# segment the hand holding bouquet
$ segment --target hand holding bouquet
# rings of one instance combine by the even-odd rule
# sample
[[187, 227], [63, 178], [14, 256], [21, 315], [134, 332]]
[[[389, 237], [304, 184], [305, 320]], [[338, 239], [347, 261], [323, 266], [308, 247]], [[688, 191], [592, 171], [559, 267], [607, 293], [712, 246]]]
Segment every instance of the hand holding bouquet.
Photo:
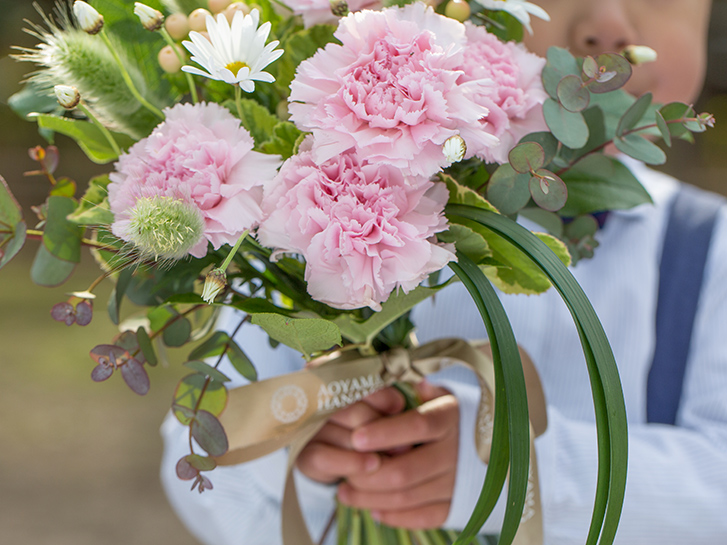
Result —
[[[383, 6], [376, 2], [259, 2], [254, 6], [209, 0], [214, 16], [195, 0], [132, 3], [121, 0], [58, 3], [57, 16], [30, 30], [42, 43], [16, 57], [39, 65], [24, 89], [10, 101], [18, 113], [34, 119], [47, 139], [58, 133], [72, 137], [95, 163], [112, 163], [109, 174], [92, 180], [79, 199], [74, 184], [59, 183], [54, 175], [57, 150], [52, 147], [33, 151], [52, 187], [47, 202], [37, 208], [38, 226], [28, 230], [5, 182], [0, 187], [0, 267], [9, 261], [30, 237], [43, 240], [30, 274], [39, 285], [60, 285], [70, 277], [84, 247], [90, 247], [106, 278], [116, 283], [108, 311], [117, 324], [123, 299], [148, 308], [141, 319], [122, 321], [120, 336], [91, 350], [93, 380], [105, 381], [118, 371], [134, 393], [145, 394], [150, 386], [147, 368], [160, 360], [159, 343], [176, 348], [198, 340], [186, 363], [192, 372], [179, 383], [171, 409], [190, 430], [190, 454], [180, 460], [177, 473], [201, 491], [213, 487], [207, 476], [230, 446], [220, 419], [228, 400], [227, 377], [217, 368], [225, 356], [246, 379], [256, 380], [255, 367], [232, 336], [211, 330], [220, 307], [241, 311], [240, 327], [250, 323], [263, 327], [272, 341], [298, 349], [306, 360], [351, 354], [367, 357], [402, 347], [414, 349], [409, 310], [453, 281], [463, 281], [480, 309], [493, 347], [496, 387], [493, 448], [482, 498], [460, 540], [474, 535], [491, 511], [509, 472], [508, 507], [502, 532], [503, 543], [513, 541], [527, 498], [530, 441], [524, 381], [517, 347], [493, 286], [510, 293], [538, 294], [554, 285], [565, 298], [581, 331], [593, 384], [603, 464], [591, 538], [613, 539], [625, 487], [626, 421], [615, 362], [593, 311], [565, 267], [593, 253], [598, 225], [592, 214], [642, 204], [650, 198], [624, 165], [602, 152], [613, 144], [622, 153], [653, 164], [664, 162], [664, 152], [644, 136], [687, 139], [713, 123], [709, 114], [696, 115], [688, 104], [652, 105], [651, 94], [633, 98], [621, 89], [633, 71], [629, 60], [615, 53], [579, 59], [556, 47], [542, 60], [519, 44], [531, 15], [548, 17], [538, 6], [518, 0], [452, 2], [434, 8], [418, 2]], [[91, 321], [95, 284], [52, 307], [55, 320], [83, 325]], [[535, 235], [513, 221], [522, 215], [547, 231]], [[439, 277], [445, 265], [453, 269], [456, 278]], [[639, 49], [624, 52], [634, 61]]]

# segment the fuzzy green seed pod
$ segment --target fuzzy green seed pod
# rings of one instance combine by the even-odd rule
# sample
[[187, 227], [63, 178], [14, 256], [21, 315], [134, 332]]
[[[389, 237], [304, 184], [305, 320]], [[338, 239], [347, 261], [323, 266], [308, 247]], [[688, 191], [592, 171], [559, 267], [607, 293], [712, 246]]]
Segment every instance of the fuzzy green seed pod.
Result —
[[131, 217], [126, 232], [126, 237], [134, 246], [142, 258], [152, 258], [156, 260], [177, 260], [186, 256], [189, 252], [200, 240], [204, 233], [205, 224], [199, 210], [185, 201], [165, 196], [139, 197], [130, 213]]

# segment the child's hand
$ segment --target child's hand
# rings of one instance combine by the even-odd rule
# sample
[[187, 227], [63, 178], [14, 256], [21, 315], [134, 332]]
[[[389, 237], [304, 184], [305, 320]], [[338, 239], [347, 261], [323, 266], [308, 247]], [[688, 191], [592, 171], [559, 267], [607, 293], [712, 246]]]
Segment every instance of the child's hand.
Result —
[[403, 413], [404, 399], [397, 390], [390, 388], [379, 392], [335, 415], [300, 455], [297, 466], [309, 477], [322, 482], [344, 481], [339, 486], [339, 500], [353, 507], [370, 509], [376, 518], [389, 525], [415, 529], [439, 527], [444, 523], [449, 512], [454, 486], [458, 448], [459, 422], [459, 410], [456, 398], [443, 389], [425, 382], [416, 387], [424, 403], [418, 408]]

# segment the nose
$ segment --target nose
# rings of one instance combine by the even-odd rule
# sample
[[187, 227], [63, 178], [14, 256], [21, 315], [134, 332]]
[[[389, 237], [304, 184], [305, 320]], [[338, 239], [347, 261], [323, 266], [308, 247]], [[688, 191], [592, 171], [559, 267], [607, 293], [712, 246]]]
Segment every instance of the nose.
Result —
[[618, 52], [628, 45], [638, 43], [638, 34], [622, 1], [606, 0], [584, 2], [586, 7], [580, 17], [575, 21], [570, 38], [571, 51], [579, 56], [600, 54], [606, 52]]

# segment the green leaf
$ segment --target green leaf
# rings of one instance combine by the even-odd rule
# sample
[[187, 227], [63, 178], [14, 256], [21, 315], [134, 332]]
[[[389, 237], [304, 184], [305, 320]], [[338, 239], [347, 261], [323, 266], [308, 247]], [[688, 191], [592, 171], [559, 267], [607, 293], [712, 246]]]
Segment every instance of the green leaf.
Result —
[[602, 155], [594, 154], [586, 157], [578, 162], [569, 170], [561, 175], [568, 188], [568, 200], [560, 213], [565, 216], [573, 217], [588, 213], [610, 210], [628, 209], [641, 204], [652, 202], [648, 193], [629, 169], [618, 160]]
[[542, 168], [545, 164], [545, 152], [541, 145], [535, 142], [520, 143], [510, 150], [508, 157], [509, 162], [513, 169], [518, 173], [525, 174]]
[[165, 345], [171, 347], [180, 347], [187, 343], [190, 339], [192, 328], [190, 321], [184, 317], [178, 317], [169, 321], [162, 334], [162, 338]]
[[[222, 413], [227, 403], [228, 393], [222, 382], [214, 381], [210, 381], [205, 388], [207, 382], [206, 377], [198, 373], [194, 373], [184, 377], [178, 384], [173, 395], [173, 405], [179, 406], [193, 411], [199, 403], [199, 408], [218, 416]], [[188, 425], [191, 420], [188, 411], [174, 410], [175, 415], [182, 424]]]
[[136, 335], [136, 339], [139, 347], [147, 363], [151, 366], [156, 366], [158, 363], [158, 359], [150, 338], [146, 330], [142, 325], [137, 330]]
[[293, 124], [289, 122], [280, 122], [273, 128], [273, 135], [271, 139], [263, 143], [260, 150], [268, 154], [280, 155], [284, 160], [290, 157], [295, 153], [295, 148], [299, 138], [303, 133]]
[[227, 350], [229, 343], [231, 339], [227, 333], [222, 331], [216, 331], [216, 332], [193, 350], [192, 350], [188, 356], [188, 360], [199, 360], [221, 355]]
[[202, 361], [196, 360], [192, 360], [184, 363], [185, 366], [199, 373], [204, 376], [209, 377], [211, 380], [221, 382], [228, 382], [232, 380], [214, 367]]
[[626, 132], [634, 128], [647, 112], [652, 102], [652, 93], [646, 93], [637, 100], [630, 107], [623, 115], [620, 120], [615, 134], [620, 137]]
[[[585, 294], [569, 271], [553, 253], [542, 246], [541, 242], [526, 229], [505, 217], [488, 212], [458, 205], [447, 206], [446, 213], [455, 218], [474, 221], [496, 232], [525, 253], [547, 275], [561, 295], [573, 317], [580, 337], [590, 377], [595, 410], [598, 441], [598, 476], [594, 509], [586, 545], [594, 545], [600, 539], [600, 543], [609, 544], [614, 540], [623, 504], [626, 481], [628, 442], [626, 411], [617, 367], [605, 333]], [[474, 515], [467, 527], [471, 530], [482, 522]], [[475, 511], [476, 515], [483, 501], [482, 496]]]
[[110, 225], [114, 220], [114, 216], [110, 211], [107, 198], [108, 192], [107, 188], [110, 181], [108, 175], [102, 175], [91, 180], [87, 189], [79, 204], [74, 212], [68, 216], [68, 220], [79, 225]]
[[114, 324], [118, 325], [120, 320], [120, 307], [127, 290], [129, 288], [133, 275], [133, 271], [129, 266], [120, 271], [116, 280], [116, 283], [109, 299], [107, 308], [110, 319]]
[[557, 86], [556, 92], [558, 100], [565, 109], [571, 112], [579, 112], [587, 108], [590, 102], [590, 91], [584, 85], [580, 77], [575, 75], [570, 75], [564, 77]]
[[[91, 122], [43, 114], [33, 115], [39, 127], [49, 129], [72, 138], [92, 161], [99, 164], [105, 164], [118, 159], [118, 155], [113, 149], [99, 128]], [[136, 142], [133, 138], [121, 133], [111, 132], [112, 136], [123, 152]]]
[[655, 114], [656, 122], [659, 130], [664, 141], [668, 147], [671, 147], [672, 143], [671, 133], [669, 127], [660, 111], [656, 111]]
[[567, 189], [565, 184], [561, 178], [552, 172], [546, 169], [540, 169], [529, 179], [529, 189], [534, 202], [543, 209], [553, 212], [561, 209], [564, 205], [567, 199]]
[[257, 380], [257, 373], [251, 361], [237, 343], [233, 339], [229, 343], [229, 349], [227, 353], [228, 358], [237, 372], [251, 382]]
[[271, 338], [300, 352], [305, 356], [341, 345], [341, 332], [336, 324], [327, 320], [315, 318], [292, 318], [270, 313], [252, 315], [252, 323], [263, 328]]
[[435, 287], [429, 287], [419, 286], [408, 293], [401, 291], [393, 292], [387, 301], [382, 304], [382, 310], [373, 314], [370, 318], [362, 322], [358, 322], [349, 314], [342, 314], [333, 321], [340, 329], [342, 336], [353, 343], [369, 345], [377, 335], [390, 324], [413, 308], [417, 304], [433, 295], [449, 283], [445, 283]]
[[498, 543], [508, 544], [512, 542], [519, 527], [527, 495], [530, 450], [528, 405], [524, 374], [517, 344], [506, 313], [493, 288], [476, 265], [463, 256], [458, 255], [458, 263], [449, 265], [469, 291], [483, 319], [491, 345], [495, 377], [495, 412], [491, 454], [481, 494], [470, 519], [455, 543], [467, 543], [475, 536], [494, 508], [509, 472], [509, 480], [505, 515]]
[[228, 441], [224, 429], [218, 419], [212, 414], [203, 410], [199, 410], [191, 424], [191, 432], [193, 437], [203, 450], [212, 456], [221, 456], [228, 450]]
[[449, 175], [443, 174], [438, 175], [442, 181], [446, 183], [449, 194], [448, 202], [451, 203], [465, 204], [476, 207], [493, 211], [498, 211], [486, 199], [471, 189], [462, 185]]
[[546, 91], [552, 99], [557, 99], [557, 88], [560, 82], [565, 76], [572, 75], [578, 75], [580, 72], [575, 57], [566, 49], [552, 46], [547, 50], [547, 63], [543, 70], [542, 75], [543, 83]]
[[294, 78], [297, 67], [304, 60], [314, 55], [319, 49], [323, 48], [330, 42], [339, 42], [332, 36], [337, 26], [329, 25], [316, 25], [309, 28], [294, 32], [281, 41], [281, 47], [287, 52], [271, 66], [271, 71], [276, 78], [276, 86], [286, 97], [290, 90], [290, 84]]
[[11, 192], [5, 180], [0, 175], [0, 269], [6, 264], [18, 253], [25, 243], [26, 237], [26, 225], [23, 219], [21, 207]]
[[627, 134], [629, 135], [614, 139], [614, 144], [618, 150], [635, 159], [654, 165], [660, 165], [666, 163], [666, 155], [664, 151], [655, 144], [638, 134]]
[[[269, 112], [269, 110], [252, 99], [243, 98], [241, 101], [241, 123], [251, 134], [256, 144], [257, 148], [272, 138], [274, 129], [280, 122], [279, 118]], [[229, 101], [224, 104], [234, 115], [239, 115], [234, 101]]]
[[529, 173], [520, 174], [516, 172], [510, 164], [506, 163], [499, 167], [493, 174], [487, 186], [487, 198], [502, 214], [509, 215], [514, 214], [527, 205], [530, 199], [529, 181], [530, 177]]
[[588, 84], [588, 88], [592, 93], [601, 94], [617, 90], [624, 86], [631, 76], [632, 72], [632, 66], [623, 56], [613, 53], [605, 53], [600, 55], [596, 58], [596, 62], [599, 68], [599, 74], [596, 79]]
[[75, 263], [59, 259], [51, 254], [42, 243], [38, 248], [34, 261], [31, 267], [31, 278], [35, 284], [47, 287], [54, 287], [63, 284], [71, 275], [76, 265]]
[[450, 224], [449, 229], [445, 232], [437, 234], [438, 240], [445, 243], [454, 243], [458, 252], [465, 254], [476, 263], [480, 263], [486, 258], [491, 257], [492, 253], [482, 235], [465, 226], [456, 224]]
[[573, 149], [581, 148], [587, 143], [589, 135], [589, 130], [582, 114], [568, 111], [553, 99], [547, 99], [543, 105], [543, 111], [546, 123], [556, 138], [566, 146]]
[[[689, 105], [679, 102], [672, 102], [662, 107], [659, 111], [666, 122], [679, 120], [688, 117], [694, 117], [694, 111]], [[672, 137], [677, 138], [682, 138], [689, 135], [689, 132], [683, 123], [668, 123], [667, 125]]]
[[539, 132], [531, 133], [523, 137], [520, 141], [520, 143], [531, 142], [535, 142], [540, 145], [544, 152], [544, 165], [548, 165], [553, 159], [557, 153], [558, 149], [558, 142], [551, 132], [543, 131]]
[[545, 229], [550, 234], [558, 238], [562, 238], [564, 227], [562, 218], [557, 214], [538, 208], [527, 208], [522, 210], [520, 215], [535, 223]]
[[43, 235], [43, 243], [47, 250], [58, 259], [75, 263], [79, 263], [81, 258], [81, 245], [83, 230], [76, 225], [67, 220], [67, 216], [75, 210], [76, 204], [74, 200], [68, 197], [52, 196], [48, 198], [47, 219]]

